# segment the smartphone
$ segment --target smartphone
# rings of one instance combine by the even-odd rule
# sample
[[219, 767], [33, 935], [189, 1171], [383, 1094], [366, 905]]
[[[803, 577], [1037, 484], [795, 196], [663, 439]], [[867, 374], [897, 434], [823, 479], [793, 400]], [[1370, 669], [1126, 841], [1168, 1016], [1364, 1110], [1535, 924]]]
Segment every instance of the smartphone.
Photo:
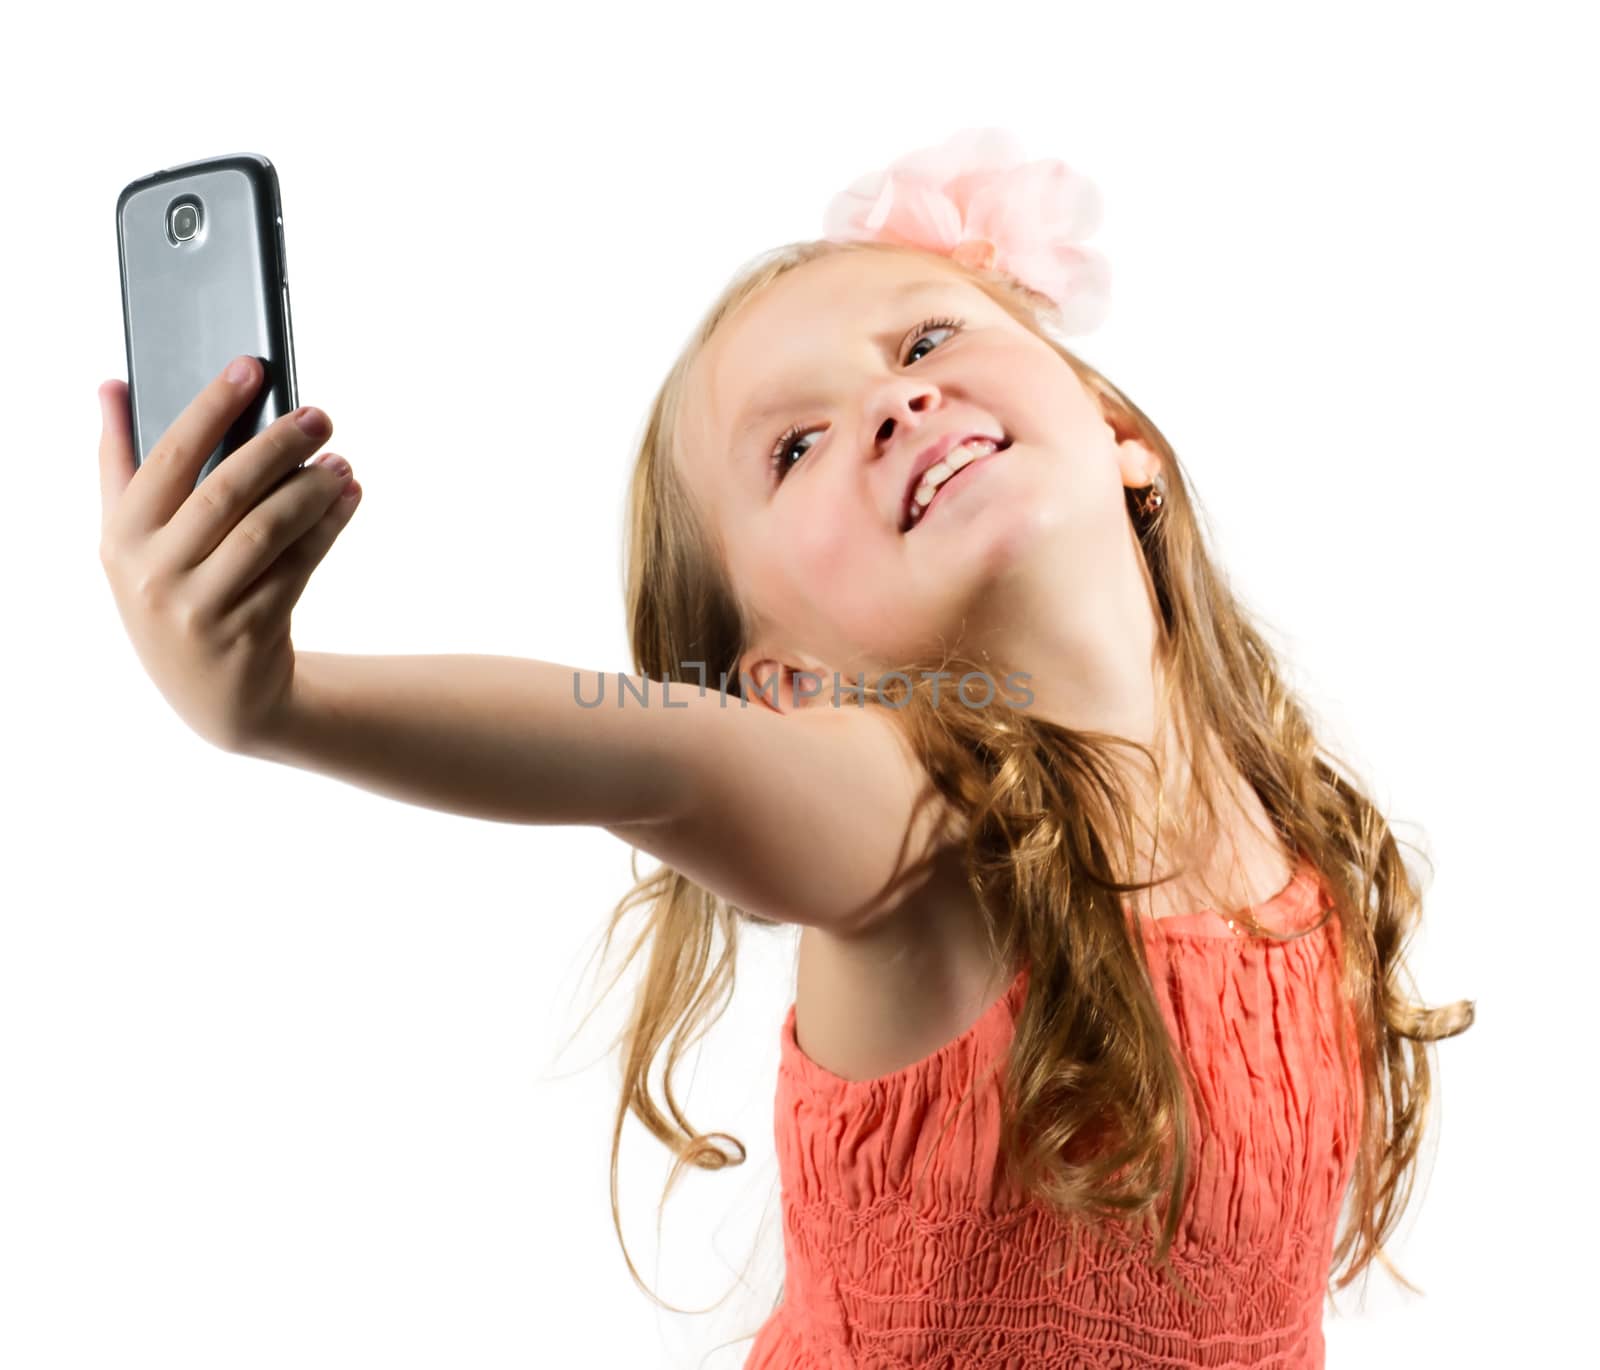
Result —
[[197, 487], [227, 456], [281, 416], [298, 408], [281, 199], [276, 169], [264, 155], [241, 153], [185, 163], [132, 180], [117, 196], [116, 218], [129, 390], [130, 420], [136, 468], [172, 423], [236, 355], [255, 355], [265, 374], [248, 406], [208, 457], [197, 478]]

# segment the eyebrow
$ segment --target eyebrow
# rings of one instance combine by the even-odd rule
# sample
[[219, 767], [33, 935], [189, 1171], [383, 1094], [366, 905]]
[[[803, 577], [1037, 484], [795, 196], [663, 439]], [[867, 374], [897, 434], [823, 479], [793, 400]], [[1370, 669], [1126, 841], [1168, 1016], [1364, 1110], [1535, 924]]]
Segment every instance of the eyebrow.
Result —
[[[732, 437], [733, 449], [738, 451], [747, 435], [765, 421], [788, 408], [793, 402], [791, 398], [781, 397], [743, 411]], [[887, 303], [897, 305], [924, 294], [944, 293], [958, 283], [950, 280], [928, 279], [917, 279], [884, 296]]]

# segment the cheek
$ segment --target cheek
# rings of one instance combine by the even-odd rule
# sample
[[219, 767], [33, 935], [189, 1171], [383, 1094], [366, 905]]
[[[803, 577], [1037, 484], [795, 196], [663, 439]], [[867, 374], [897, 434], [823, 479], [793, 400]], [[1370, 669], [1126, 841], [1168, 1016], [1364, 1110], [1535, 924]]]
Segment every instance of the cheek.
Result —
[[860, 540], [850, 538], [838, 521], [798, 517], [778, 519], [741, 547], [741, 561], [751, 597], [775, 618], [791, 626], [810, 617], [814, 606], [829, 604], [841, 579], [849, 576], [848, 556], [851, 545], [859, 546]]
[[1037, 342], [1006, 348], [996, 352], [984, 384], [1009, 413], [1011, 424], [1034, 443], [1077, 448], [1103, 439], [1106, 429], [1098, 407], [1075, 374], [1057, 354]]
[[894, 627], [896, 614], [903, 613], [903, 566], [892, 558], [897, 550], [881, 527], [868, 521], [866, 512], [840, 514], [837, 510], [831, 518], [796, 519], [783, 538], [753, 552], [758, 559], [761, 589], [775, 616], [815, 650], [827, 652], [840, 641], [873, 640]]
[[830, 609], [851, 586], [866, 577], [863, 562], [873, 544], [860, 514], [837, 510], [825, 517], [814, 511], [808, 515], [799, 514], [764, 553], [773, 563], [775, 585], [791, 604]]

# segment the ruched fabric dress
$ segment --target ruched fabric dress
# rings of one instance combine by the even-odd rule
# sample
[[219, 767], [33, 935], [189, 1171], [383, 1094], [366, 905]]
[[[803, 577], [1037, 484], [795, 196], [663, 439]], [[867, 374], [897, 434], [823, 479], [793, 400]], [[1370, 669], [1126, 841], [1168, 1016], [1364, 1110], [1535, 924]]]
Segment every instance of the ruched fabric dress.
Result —
[[[1192, 1188], [1182, 1211], [1170, 1259], [1199, 1303], [1191, 1308], [1153, 1261], [1154, 1237], [1130, 1224], [1096, 1225], [1068, 1242], [1062, 1220], [1018, 1189], [999, 1167], [1000, 1084], [1028, 976], [1026, 966], [968, 1030], [920, 1062], [878, 1079], [850, 1082], [811, 1062], [797, 1046], [793, 1004], [783, 1022], [775, 1116], [786, 1264], [783, 1301], [761, 1326], [744, 1370], [912, 1367], [924, 1370], [1252, 1367], [1310, 1370], [1324, 1366], [1322, 1311], [1342, 1202], [1351, 1176], [1361, 1111], [1352, 1016], [1338, 985], [1340, 927], [1337, 912], [1309, 936], [1281, 944], [1248, 932], [1208, 910], [1140, 922], [1163, 1015], [1195, 1072], [1200, 1094], [1189, 1106]], [[1314, 925], [1329, 901], [1314, 867], [1302, 858], [1288, 886], [1250, 912], [1261, 926], [1284, 932]], [[979, 1076], [983, 1080], [941, 1140], [946, 1113]], [[1343, 1055], [1335, 1021], [1341, 1014], [1347, 1035]]]

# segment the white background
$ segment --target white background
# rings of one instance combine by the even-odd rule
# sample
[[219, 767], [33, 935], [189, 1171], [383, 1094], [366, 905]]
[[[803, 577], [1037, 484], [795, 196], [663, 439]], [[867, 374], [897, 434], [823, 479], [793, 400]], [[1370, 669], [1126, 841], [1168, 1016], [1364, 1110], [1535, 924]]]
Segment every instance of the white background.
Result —
[[503, 653], [629, 671], [620, 587], [622, 493], [650, 396], [705, 305], [743, 261], [777, 243], [816, 235], [827, 198], [859, 175], [969, 125], [1000, 125], [1099, 184], [1114, 278], [1111, 318], [1077, 345], [1153, 417], [1178, 449], [1234, 585], [1276, 636], [1325, 733], [1435, 869], [1411, 963], [1424, 1001], [1476, 1000], [1478, 1025], [1436, 1049], [1436, 1104], [1416, 1196], [1390, 1254], [1426, 1296], [1408, 1297], [1378, 1268], [1325, 1318], [1329, 1366], [1570, 1364], [1592, 1352], [1594, 840], [1592, 687], [1595, 316], [1592, 59], [1577, 6], [746, 5], [534, 8], [458, 3], [443, 8], [183, 6], [23, 10], [7, 19], [0, 343], [8, 482], [3, 558], [6, 853], [0, 895], [0, 1363], [9, 1368], [739, 1366], [776, 1290], [780, 1258], [771, 1099], [779, 1023], [793, 992], [792, 930], [749, 943], [735, 1001], [682, 1083], [690, 1118], [749, 1146], [744, 1168], [688, 1177], [654, 1227], [667, 1153], [630, 1120], [621, 1161], [624, 1231], [645, 1279], [694, 1317], [662, 1313], [630, 1281], [611, 1227], [606, 1165], [617, 1074], [605, 1051], [631, 990], [625, 982], [568, 1047], [596, 991], [599, 930], [628, 883], [628, 849], [598, 830], [481, 824], [213, 749], [185, 728], [138, 666], [98, 563], [97, 385], [126, 375], [113, 210], [123, 184], [166, 165], [237, 151], [265, 153], [281, 175], [301, 400], [325, 408], [366, 495], [296, 612], [300, 648], [357, 653]]

